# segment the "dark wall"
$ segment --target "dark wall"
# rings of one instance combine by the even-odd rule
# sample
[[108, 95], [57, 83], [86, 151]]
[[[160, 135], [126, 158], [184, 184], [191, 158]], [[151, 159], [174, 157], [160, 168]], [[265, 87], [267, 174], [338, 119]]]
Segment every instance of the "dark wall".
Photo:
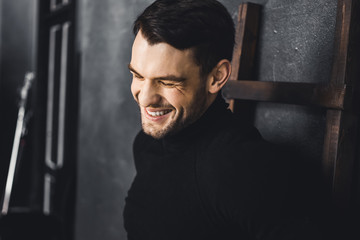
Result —
[[[130, 91], [131, 78], [127, 68], [129, 62], [133, 37], [131, 30], [133, 19], [153, 0], [106, 0], [102, 1], [88, 0], [80, 0], [78, 6], [78, 29], [79, 49], [81, 54], [80, 107], [78, 165], [76, 239], [107, 239], [126, 239], [126, 234], [123, 228], [122, 214], [126, 193], [135, 174], [132, 158], [132, 142], [140, 126], [138, 109], [132, 98]], [[258, 80], [270, 81], [328, 82], [330, 75], [336, 7], [336, 0], [321, 0], [317, 1], [305, 0], [259, 0], [254, 2], [264, 5], [259, 51]], [[297, 106], [272, 104], [259, 104], [256, 112], [255, 121], [265, 138], [275, 142], [296, 144], [309, 158], [317, 159], [321, 154], [320, 147], [323, 141], [324, 123], [324, 113]], [[237, 17], [237, 10], [240, 0], [221, 0], [227, 8], [235, 21]]]
[[81, 53], [80, 105], [78, 171], [78, 178], [76, 239], [102, 239], [106, 240], [117, 239], [126, 239], [122, 217], [125, 196], [135, 172], [132, 160], [132, 142], [136, 133], [139, 129], [139, 117], [137, 106], [133, 100], [130, 91], [131, 78], [127, 66], [130, 60], [131, 46], [133, 38], [131, 30], [132, 22], [137, 14], [152, 1], [130, 1], [106, 0], [102, 1], [90, 0], [81, 0], [78, 5], [79, 15], [78, 21], [79, 25], [79, 42]]
[[[332, 63], [337, 1], [333, 0], [310, 1], [306, 0], [269, 0], [264, 8], [259, 45], [259, 54], [258, 78], [264, 81], [297, 82], [324, 83], [330, 81]], [[255, 123], [265, 138], [278, 143], [296, 145], [305, 158], [315, 160], [320, 160], [325, 128], [325, 111], [301, 106], [278, 104], [264, 103], [257, 106]]]
[[[2, 14], [2, 0], [0, 0], [0, 76], [1, 76], [2, 62], [2, 56], [1, 58], [2, 52], [2, 36], [1, 38], [2, 34], [2, 16], [1, 18]], [[0, 78], [0, 87], [1, 85], [1, 77]]]

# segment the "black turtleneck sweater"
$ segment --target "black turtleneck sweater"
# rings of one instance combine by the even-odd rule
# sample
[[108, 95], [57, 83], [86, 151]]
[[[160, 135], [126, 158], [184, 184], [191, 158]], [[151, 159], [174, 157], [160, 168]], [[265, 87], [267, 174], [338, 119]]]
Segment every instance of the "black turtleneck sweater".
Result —
[[289, 197], [287, 177], [288, 172], [284, 170], [284, 165], [271, 145], [265, 142], [255, 128], [244, 124], [227, 109], [227, 105], [222, 98], [218, 97], [200, 119], [177, 134], [157, 140], [141, 131], [136, 137], [133, 148], [137, 174], [128, 193], [124, 214], [125, 227], [127, 231], [129, 240], [221, 240], [272, 239], [276, 240], [295, 239], [319, 239], [309, 227], [308, 223], [302, 218], [298, 218], [297, 207]]

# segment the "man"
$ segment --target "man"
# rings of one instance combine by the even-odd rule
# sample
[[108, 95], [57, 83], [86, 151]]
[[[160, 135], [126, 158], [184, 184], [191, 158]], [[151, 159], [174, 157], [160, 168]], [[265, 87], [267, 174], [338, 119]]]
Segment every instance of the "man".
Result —
[[317, 239], [310, 229], [306, 220], [299, 218], [287, 192], [285, 173], [281, 171], [272, 147], [263, 140], [256, 129], [241, 122], [241, 118], [235, 117], [230, 111], [221, 96], [221, 89], [229, 78], [231, 71], [231, 59], [234, 42], [234, 29], [233, 22], [224, 6], [214, 0], [157, 0], [146, 9], [136, 20], [134, 26], [135, 37], [129, 69], [133, 76], [131, 91], [141, 111], [142, 129], [135, 140], [133, 149], [137, 174], [129, 191], [124, 212], [125, 227], [130, 240], [219, 239], [313, 239]]

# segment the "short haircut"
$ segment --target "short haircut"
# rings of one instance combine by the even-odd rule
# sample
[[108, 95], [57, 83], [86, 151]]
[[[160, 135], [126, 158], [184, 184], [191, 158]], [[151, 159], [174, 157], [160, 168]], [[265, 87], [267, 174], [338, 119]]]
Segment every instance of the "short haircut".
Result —
[[134, 24], [133, 32], [136, 35], [140, 30], [145, 38], [151, 45], [164, 42], [179, 50], [183, 50], [193, 48], [195, 62], [200, 66], [200, 73], [202, 77], [207, 76], [220, 60], [225, 59], [231, 61], [234, 44], [234, 24], [230, 15], [224, 6], [216, 0], [157, 0], [145, 9], [143, 13], [139, 15]]

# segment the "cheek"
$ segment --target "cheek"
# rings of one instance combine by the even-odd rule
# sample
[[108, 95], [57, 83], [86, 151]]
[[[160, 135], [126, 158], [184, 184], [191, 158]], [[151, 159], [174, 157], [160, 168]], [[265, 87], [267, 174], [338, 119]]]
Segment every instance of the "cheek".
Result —
[[165, 97], [168, 103], [169, 103], [174, 107], [179, 110], [182, 109], [182, 111], [187, 110], [191, 104], [192, 97], [185, 94], [177, 90], [173, 91], [167, 93]]

